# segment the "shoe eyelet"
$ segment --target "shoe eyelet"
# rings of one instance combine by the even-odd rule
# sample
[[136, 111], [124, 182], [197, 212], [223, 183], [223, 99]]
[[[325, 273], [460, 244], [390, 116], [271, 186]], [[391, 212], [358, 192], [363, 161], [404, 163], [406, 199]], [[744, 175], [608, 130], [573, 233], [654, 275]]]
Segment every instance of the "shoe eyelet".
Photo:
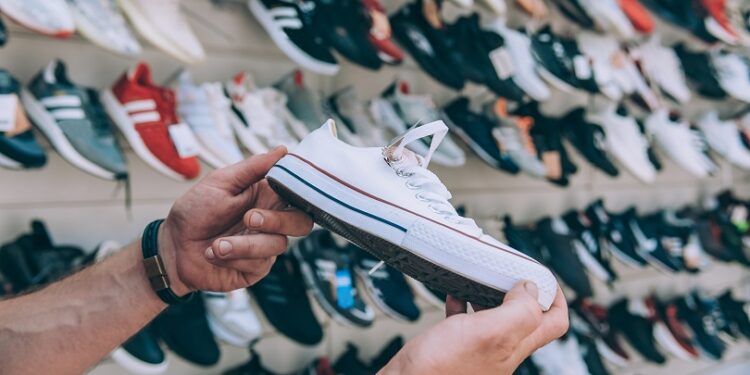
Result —
[[396, 172], [397, 176], [404, 178], [407, 178], [413, 176], [413, 173], [408, 173], [403, 171], [405, 170], [402, 169], [397, 169]]
[[[430, 200], [425, 198], [421, 192], [415, 194], [415, 198], [420, 201], [425, 202], [429, 202]], [[430, 206], [431, 210], [433, 208], [431, 204]]]
[[416, 190], [420, 188], [420, 186], [417, 186], [412, 183], [412, 182], [407, 180], [405, 183], [405, 185], [408, 189], [412, 190]]
[[427, 206], [429, 207], [429, 208], [433, 213], [441, 215], [445, 212], [437, 208], [431, 204]]

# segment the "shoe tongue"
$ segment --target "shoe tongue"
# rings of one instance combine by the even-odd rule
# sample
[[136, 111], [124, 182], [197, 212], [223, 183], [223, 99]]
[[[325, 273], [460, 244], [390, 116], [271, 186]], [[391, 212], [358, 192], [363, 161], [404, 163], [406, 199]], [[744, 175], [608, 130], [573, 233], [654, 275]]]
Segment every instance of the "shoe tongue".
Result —
[[49, 63], [45, 69], [44, 74], [44, 80], [49, 83], [64, 83], [68, 81], [66, 71], [66, 67], [64, 63], [59, 59], [55, 59]]
[[132, 68], [128, 74], [131, 80], [143, 86], [154, 86], [152, 81], [150, 69], [148, 65], [144, 63], [140, 63], [133, 68]]

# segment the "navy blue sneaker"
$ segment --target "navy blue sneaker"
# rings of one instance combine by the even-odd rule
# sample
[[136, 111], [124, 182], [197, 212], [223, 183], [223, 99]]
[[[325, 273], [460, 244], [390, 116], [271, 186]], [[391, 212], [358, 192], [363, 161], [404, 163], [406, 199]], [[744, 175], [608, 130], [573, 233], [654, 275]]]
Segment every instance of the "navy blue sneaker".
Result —
[[365, 286], [368, 293], [375, 305], [387, 315], [397, 320], [408, 322], [413, 322], [419, 319], [420, 311], [415, 303], [413, 294], [403, 274], [391, 267], [380, 263], [380, 260], [358, 247], [351, 245], [352, 251], [356, 258], [354, 269]]
[[0, 100], [12, 104], [15, 108], [11, 109], [15, 112], [13, 123], [3, 123], [11, 119], [0, 119], [0, 129], [10, 129], [8, 130], [0, 130], [0, 166], [12, 169], [38, 168], [44, 166], [47, 160], [45, 152], [35, 139], [31, 128], [31, 124], [26, 116], [20, 102], [21, 88], [20, 84], [6, 69], [0, 69]]

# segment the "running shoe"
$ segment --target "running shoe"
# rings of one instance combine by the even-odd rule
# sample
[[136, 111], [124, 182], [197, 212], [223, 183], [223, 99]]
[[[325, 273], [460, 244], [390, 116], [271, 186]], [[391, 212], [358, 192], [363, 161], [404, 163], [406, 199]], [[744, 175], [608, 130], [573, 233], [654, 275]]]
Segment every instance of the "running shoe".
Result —
[[113, 52], [128, 56], [136, 56], [140, 54], [142, 49], [120, 11], [115, 0], [68, 0], [71, 12], [76, 23], [77, 31], [98, 46]]
[[679, 58], [674, 49], [662, 46], [659, 38], [654, 36], [647, 42], [642, 44], [635, 49], [634, 55], [638, 56], [637, 61], [644, 74], [669, 98], [675, 102], [680, 104], [687, 103], [691, 98], [691, 91], [687, 84], [687, 80], [683, 66]]
[[596, 27], [596, 22], [588, 13], [584, 5], [588, 5], [589, 4], [578, 0], [555, 0], [553, 2], [563, 14], [565, 16], [569, 19], [577, 23], [582, 27], [591, 29]]
[[676, 305], [678, 309], [678, 316], [690, 329], [694, 335], [694, 341], [700, 350], [702, 355], [714, 360], [720, 360], [727, 348], [726, 344], [720, 339], [719, 334], [721, 327], [726, 323], [717, 302], [706, 298], [695, 291], [677, 300]]
[[202, 62], [206, 58], [205, 50], [191, 28], [181, 8], [182, 0], [164, 0], [160, 1], [138, 0], [118, 0], [119, 6], [133, 25], [143, 37], [155, 46], [184, 63], [191, 64]]
[[338, 358], [332, 366], [336, 374], [367, 375], [372, 374], [380, 370], [380, 369], [375, 370], [370, 368], [364, 361], [359, 358], [359, 349], [350, 342], [348, 341], [346, 349]]
[[562, 126], [562, 134], [580, 153], [590, 163], [596, 168], [610, 176], [614, 177], [619, 175], [619, 170], [611, 160], [610, 153], [608, 148], [607, 137], [602, 126], [592, 123], [586, 121], [584, 109], [578, 109], [571, 112], [563, 118], [560, 122]]
[[[410, 93], [409, 84], [403, 80], [397, 80], [380, 95], [389, 104], [379, 104], [371, 109], [373, 116], [382, 127], [391, 131], [394, 138], [404, 133], [411, 127], [429, 122], [443, 119], [443, 115], [438, 110], [430, 95], [419, 95]], [[463, 150], [450, 138], [446, 137], [433, 155], [433, 160], [440, 165], [450, 167], [458, 167], [465, 164], [466, 157]], [[410, 150], [424, 155], [428, 150], [429, 144], [424, 138], [410, 144]]]
[[635, 32], [634, 27], [619, 5], [617, 0], [591, 1], [593, 0], [557, 0], [555, 2], [563, 13], [563, 14], [584, 27], [590, 29], [596, 28], [612, 34], [624, 39], [630, 39], [634, 37]]
[[211, 366], [219, 362], [220, 356], [220, 349], [209, 326], [203, 299], [197, 296], [184, 304], [173, 305], [164, 310], [152, 323], [155, 332], [171, 351], [187, 361], [202, 366]]
[[319, 304], [328, 315], [341, 324], [353, 327], [370, 327], [374, 320], [374, 312], [360, 297], [354, 272], [354, 264], [356, 256], [352, 249], [346, 245], [339, 245], [331, 233], [326, 230], [317, 230], [295, 244], [291, 250], [298, 261], [308, 289], [312, 291]]
[[650, 362], [658, 364], [662, 364], [666, 362], [666, 358], [657, 347], [654, 337], [654, 324], [653, 319], [656, 312], [652, 309], [641, 299], [623, 299], [610, 307], [609, 314], [610, 325], [617, 328], [625, 337], [634, 349], [640, 353], [644, 358]]
[[69, 7], [65, 0], [0, 0], [0, 12], [15, 22], [31, 30], [42, 34], [59, 38], [67, 38], [73, 35], [75, 31], [75, 23]]
[[750, 103], [750, 68], [746, 60], [737, 54], [726, 51], [713, 51], [710, 53], [711, 63], [715, 68], [717, 75], [717, 79], [722, 89], [731, 97], [745, 103]]
[[650, 12], [641, 4], [639, 0], [618, 0], [619, 5], [625, 15], [637, 31], [644, 34], [651, 34], [655, 28], [655, 22]]
[[50, 141], [56, 150], [63, 158], [74, 166], [97, 177], [109, 180], [125, 180], [128, 175], [127, 166], [124, 155], [115, 138], [112, 123], [102, 110], [97, 93], [93, 90], [77, 85], [68, 78], [65, 64], [59, 60], [53, 60], [30, 81], [27, 91], [22, 91], [21, 98], [32, 122], [39, 128]]
[[405, 342], [402, 336], [395, 336], [381, 348], [379, 352], [371, 359], [369, 364], [370, 368], [377, 372], [384, 368], [397, 354], [403, 347]]
[[496, 126], [493, 130], [492, 134], [499, 146], [520, 169], [530, 176], [537, 178], [544, 178], [547, 174], [547, 169], [538, 156], [538, 152], [531, 136], [530, 131], [534, 121], [532, 117], [528, 116], [513, 116], [508, 114], [507, 109], [507, 103], [504, 99], [500, 98], [493, 103], [491, 102], [485, 105], [485, 115], [494, 120]]
[[382, 265], [378, 259], [353, 245], [351, 247], [356, 259], [354, 269], [359, 279], [363, 284], [371, 299], [378, 308], [391, 318], [405, 322], [413, 322], [419, 319], [420, 311], [415, 303], [413, 294], [403, 274], [389, 266]]
[[695, 52], [690, 50], [683, 44], [679, 44], [673, 48], [684, 69], [685, 74], [692, 85], [696, 93], [711, 99], [723, 99], [729, 95], [723, 88], [719, 80], [719, 74], [710, 54], [706, 52]]
[[532, 36], [532, 50], [534, 58], [538, 65], [537, 71], [540, 76], [551, 85], [564, 92], [571, 93], [579, 89], [589, 93], [600, 93], [594, 74], [591, 61], [581, 53], [575, 40], [563, 38], [554, 34], [550, 27], [545, 27]]
[[598, 279], [606, 283], [611, 284], [617, 279], [617, 275], [613, 269], [610, 262], [611, 254], [601, 246], [600, 242], [595, 233], [593, 228], [593, 224], [583, 212], [572, 210], [564, 214], [562, 218], [569, 229], [575, 237], [577, 241], [574, 245], [578, 257], [589, 272]]
[[[246, 149], [255, 155], [262, 154], [277, 146], [293, 147], [298, 142], [288, 124], [292, 124], [277, 111], [277, 102], [286, 101], [284, 93], [270, 87], [266, 88], [258, 88], [253, 81], [253, 77], [247, 72], [240, 72], [225, 84], [225, 90], [231, 101], [232, 111], [230, 122], [237, 136]], [[294, 124], [304, 127], [303, 124]]]
[[230, 122], [231, 110], [231, 104], [229, 100], [224, 94], [221, 83], [205, 83], [199, 86], [193, 83], [191, 76], [187, 71], [183, 71], [178, 77], [176, 89], [179, 116], [192, 128], [200, 146], [199, 157], [216, 169], [240, 162], [244, 157], [235, 139]]
[[735, 166], [745, 170], [750, 170], [750, 151], [742, 142], [741, 134], [739, 130], [736, 122], [721, 120], [715, 111], [709, 111], [702, 115], [697, 121], [698, 127], [702, 130], [711, 149]]
[[536, 235], [534, 228], [528, 225], [518, 225], [514, 223], [509, 215], [505, 215], [501, 220], [502, 222], [503, 234], [505, 239], [509, 245], [526, 255], [542, 263], [546, 262], [546, 258], [542, 250], [543, 246], [541, 242], [540, 237]]
[[[266, 178], [272, 187], [289, 202], [310, 212], [316, 222], [330, 228], [397, 269], [436, 289], [482, 306], [494, 306], [501, 302], [503, 294], [520, 280], [531, 280], [539, 286], [539, 304], [545, 310], [550, 307], [557, 290], [556, 280], [549, 270], [534, 260], [486, 235], [472, 220], [461, 217], [449, 202], [450, 194], [438, 177], [427, 169], [432, 155], [449, 130], [441, 120], [413, 128], [384, 148], [358, 148], [347, 145], [335, 138], [336, 128], [334, 121], [329, 121], [306, 138], [272, 168]], [[423, 157], [405, 148], [424, 137], [432, 137], [427, 153]], [[351, 160], [344, 170], [338, 160]]]
[[610, 373], [606, 366], [605, 366], [602, 358], [596, 346], [596, 341], [592, 339], [580, 335], [576, 335], [582, 356], [589, 374], [592, 375], [609, 375]]
[[387, 143], [389, 139], [387, 132], [380, 126], [375, 123], [367, 106], [364, 102], [360, 100], [357, 92], [354, 86], [349, 86], [329, 96], [328, 101], [329, 107], [336, 116], [354, 137], [358, 138], [365, 146], [375, 147]]
[[575, 293], [576, 298], [585, 298], [593, 296], [593, 290], [589, 279], [586, 272], [586, 268], [578, 255], [586, 251], [581, 248], [573, 234], [570, 230], [565, 221], [559, 218], [545, 218], [536, 223], [536, 234], [541, 239], [542, 253], [546, 254], [548, 259], [546, 263], [550, 265], [553, 271], [557, 274], [564, 284], [568, 285]]
[[457, 59], [457, 54], [453, 54], [447, 42], [448, 37], [445, 25], [440, 16], [440, 3], [434, 0], [416, 0], [415, 2], [405, 5], [390, 17], [390, 20], [395, 38], [413, 58], [422, 69], [435, 80], [450, 88], [458, 90], [464, 88], [465, 78], [461, 73], [460, 67], [463, 62]]
[[262, 327], [251, 306], [249, 296], [247, 290], [243, 289], [239, 289], [234, 291], [226, 293], [220, 293], [204, 292], [202, 295], [207, 313], [208, 324], [215, 337], [224, 342], [237, 347], [247, 347], [254, 341], [260, 338], [262, 334]]
[[47, 158], [43, 149], [34, 137], [30, 122], [21, 104], [20, 94], [22, 89], [20, 84], [6, 69], [0, 69], [0, 116], [0, 166], [12, 169], [39, 168], [46, 164]]
[[200, 175], [200, 165], [196, 156], [198, 152], [197, 141], [189, 126], [180, 122], [176, 109], [176, 99], [173, 91], [153, 83], [148, 65], [141, 63], [130, 71], [123, 74], [110, 89], [106, 89], [101, 92], [101, 100], [107, 112], [135, 152], [145, 163], [159, 172], [178, 181], [192, 180]]
[[540, 348], [530, 356], [535, 365], [545, 374], [584, 375], [589, 374], [588, 370], [582, 356], [578, 342], [574, 335], [570, 335], [554, 341]]
[[708, 24], [707, 14], [700, 4], [700, 0], [640, 0], [640, 2], [651, 10], [655, 15], [668, 22], [689, 32], [695, 37], [704, 42], [710, 44], [719, 41], [707, 28]]
[[315, 16], [315, 23], [317, 31], [321, 34], [326, 43], [347, 59], [363, 67], [373, 70], [381, 69], [382, 63], [375, 46], [370, 42], [370, 29], [367, 12], [360, 0], [315, 0], [316, 7]]
[[282, 92], [288, 97], [287, 106], [294, 116], [304, 123], [310, 131], [316, 130], [319, 125], [327, 120], [327, 116], [322, 109], [323, 100], [319, 97], [318, 92], [308, 87], [305, 82], [305, 78], [303, 72], [297, 69], [283, 77], [273, 86]]
[[461, 96], [448, 104], [443, 108], [447, 125], [460, 139], [462, 139], [477, 156], [488, 165], [494, 168], [502, 170], [512, 174], [516, 174], [521, 170], [513, 161], [508, 153], [503, 150], [493, 135], [496, 128], [495, 122], [491, 119], [480, 113], [472, 112], [469, 107], [470, 103], [467, 97]]
[[402, 63], [404, 58], [404, 53], [396, 44], [392, 38], [392, 29], [387, 15], [385, 9], [381, 4], [379, 0], [362, 0], [362, 5], [365, 9], [369, 20], [369, 33], [368, 37], [371, 44], [376, 48], [378, 56], [382, 62], [391, 65], [397, 65]]
[[638, 254], [638, 244], [628, 224], [623, 215], [614, 215], [605, 211], [603, 200], [597, 200], [588, 206], [585, 211], [586, 216], [592, 224], [592, 229], [601, 242], [605, 249], [616, 257], [625, 264], [635, 268], [640, 268], [647, 264], [647, 261]]
[[252, 13], [274, 42], [292, 61], [313, 72], [324, 75], [334, 75], [339, 71], [339, 66], [323, 36], [322, 31], [315, 18], [318, 12], [316, 1], [310, 0], [304, 0], [291, 2], [282, 0], [249, 0], [248, 5]]
[[532, 103], [526, 105], [518, 110], [515, 114], [521, 116], [525, 116], [533, 119], [533, 125], [529, 132], [532, 139], [539, 158], [544, 164], [547, 172], [546, 179], [556, 185], [561, 186], [568, 186], [570, 182], [570, 177], [578, 171], [578, 167], [572, 162], [562, 142], [561, 127], [558, 120], [547, 117], [541, 114], [536, 103]]
[[718, 167], [708, 156], [708, 146], [703, 135], [699, 130], [691, 128], [688, 123], [675, 114], [669, 114], [665, 108], [654, 112], [645, 119], [645, 126], [653, 137], [654, 141], [666, 155], [671, 158], [674, 162], [694, 176], [700, 178], [704, 178], [714, 174], [718, 171]]
[[252, 292], [254, 298], [269, 323], [281, 334], [300, 344], [310, 346], [320, 343], [323, 338], [322, 328], [313, 311], [306, 292], [305, 283], [299, 265], [293, 256], [283, 254], [278, 257], [267, 276], [248, 289]]
[[652, 296], [646, 299], [645, 303], [656, 312], [656, 319], [654, 323], [654, 337], [659, 346], [678, 358], [684, 360], [694, 360], [698, 358], [699, 354], [693, 343], [693, 338], [678, 317], [678, 308], [673, 302], [663, 303]]
[[700, 13], [705, 14], [704, 19], [704, 26], [709, 33], [716, 38], [730, 45], [739, 43], [740, 38], [739, 34], [732, 24], [730, 17], [727, 12], [727, 8], [730, 3], [726, 0], [700, 0], [699, 5]]
[[625, 220], [638, 246], [637, 249], [638, 254], [652, 266], [661, 271], [667, 273], [675, 273], [683, 270], [681, 260], [679, 256], [682, 250], [680, 247], [673, 252], [664, 245], [668, 241], [662, 233], [661, 213], [639, 218], [637, 215], [635, 208], [631, 207], [622, 214], [623, 219]]
[[746, 338], [750, 338], [750, 319], [746, 310], [747, 302], [733, 298], [731, 289], [720, 296], [718, 300], [722, 312], [727, 320], [728, 326], [732, 326], [731, 330], [740, 333]]
[[600, 354], [609, 362], [619, 367], [627, 367], [630, 360], [630, 355], [624, 349], [621, 342], [619, 333], [611, 326], [607, 309], [604, 307], [593, 303], [588, 299], [577, 299], [570, 304], [571, 310], [571, 326], [577, 329], [580, 329], [577, 319], [581, 319], [585, 329], [595, 340], [595, 344]]

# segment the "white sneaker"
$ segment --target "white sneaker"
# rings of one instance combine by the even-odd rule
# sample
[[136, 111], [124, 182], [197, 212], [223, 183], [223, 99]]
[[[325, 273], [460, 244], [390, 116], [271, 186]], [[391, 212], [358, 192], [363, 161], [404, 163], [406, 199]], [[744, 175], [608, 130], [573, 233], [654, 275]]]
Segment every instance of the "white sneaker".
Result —
[[[549, 309], [557, 291], [557, 282], [550, 271], [536, 261], [483, 233], [473, 220], [460, 217], [449, 201], [451, 194], [435, 174], [427, 169], [431, 158], [449, 130], [441, 120], [411, 129], [386, 147], [357, 148], [337, 140], [335, 122], [329, 121], [319, 129], [313, 132], [272, 168], [266, 177], [272, 187], [289, 202], [310, 212], [315, 220], [380, 258], [393, 267], [440, 291], [483, 306], [494, 306], [501, 302], [503, 294], [521, 280], [534, 281], [539, 289], [538, 303], [545, 310]], [[423, 157], [409, 150], [407, 146], [426, 137], [432, 137], [428, 151]]]
[[505, 25], [505, 21], [501, 18], [497, 18], [486, 27], [501, 35], [504, 39], [515, 69], [513, 77], [513, 81], [528, 95], [533, 99], [537, 101], [543, 101], [549, 98], [551, 94], [549, 88], [537, 72], [537, 66], [532, 53], [531, 44], [531, 40], [527, 35], [509, 28]]
[[82, 35], [100, 47], [118, 53], [128, 56], [138, 56], [141, 52], [141, 47], [121, 13], [114, 0], [67, 0], [78, 30]]
[[602, 29], [617, 36], [621, 39], [633, 39], [636, 34], [634, 27], [630, 21], [624, 13], [617, 0], [586, 0], [581, 2], [584, 6], [587, 12]]
[[648, 130], [653, 136], [656, 143], [669, 157], [681, 167], [693, 175], [699, 178], [703, 178], [707, 177], [716, 171], [717, 167], [706, 154], [707, 148], [700, 134], [690, 128], [690, 125], [686, 122], [672, 119], [665, 108], [651, 114], [645, 121], [645, 125]]
[[282, 94], [272, 89], [260, 89], [255, 87], [252, 76], [243, 71], [226, 83], [225, 88], [231, 99], [233, 110], [230, 118], [230, 122], [242, 144], [253, 154], [260, 154], [268, 152], [271, 148], [282, 145], [289, 148], [299, 143], [286, 127], [284, 119], [278, 117], [275, 94]]
[[736, 54], [720, 51], [710, 53], [712, 62], [716, 69], [720, 86], [725, 91], [732, 97], [743, 102], [750, 103], [750, 68], [747, 63], [743, 58]]
[[178, 78], [176, 89], [179, 116], [191, 127], [202, 149], [199, 155], [205, 162], [216, 168], [221, 168], [239, 162], [244, 158], [237, 144], [229, 121], [230, 109], [230, 102], [224, 95], [220, 83], [208, 83], [198, 86], [193, 83], [190, 75], [187, 71], [183, 71]]
[[210, 329], [217, 338], [233, 346], [245, 348], [252, 342], [260, 337], [262, 333], [262, 327], [250, 304], [248, 291], [244, 289], [239, 289], [228, 293], [222, 293], [202, 292], [203, 297]]
[[698, 126], [704, 133], [710, 147], [717, 153], [736, 166], [746, 170], [750, 170], [750, 151], [743, 145], [738, 125], [733, 121], [722, 121], [716, 112], [711, 111], [704, 114], [697, 122]]
[[504, 16], [507, 12], [507, 6], [504, 0], [478, 0], [478, 3], [486, 8], [496, 15], [500, 16]]
[[158, 1], [148, 0], [118, 0], [121, 8], [135, 27], [144, 38], [156, 46], [179, 60], [189, 64], [200, 62], [205, 59], [205, 52], [203, 48], [180, 9], [181, 0], [162, 0]]
[[687, 103], [691, 98], [691, 92], [687, 84], [687, 80], [681, 63], [677, 55], [673, 49], [661, 45], [658, 38], [653, 38], [648, 42], [643, 44], [635, 50], [637, 58], [647, 76], [667, 95], [678, 103]]
[[531, 357], [533, 363], [541, 369], [544, 374], [567, 375], [585, 375], [589, 374], [588, 369], [583, 361], [579, 345], [577, 339], [571, 334], [566, 341], [556, 340], [548, 344], [534, 352]]
[[607, 147], [615, 158], [638, 179], [645, 183], [652, 183], [656, 177], [656, 171], [648, 156], [648, 143], [641, 131], [635, 119], [623, 111], [619, 110], [614, 106], [610, 106], [599, 111], [586, 114], [586, 120], [600, 126], [605, 130]]
[[375, 123], [367, 109], [366, 105], [360, 100], [356, 91], [352, 85], [332, 95], [329, 99], [329, 103], [333, 110], [349, 130], [361, 140], [363, 146], [369, 146], [374, 147], [389, 143], [388, 142], [390, 138], [384, 128]]
[[75, 24], [70, 9], [64, 0], [0, 0], [0, 12], [17, 23], [33, 31], [50, 36], [61, 38], [66, 38], [72, 36], [75, 31]]

